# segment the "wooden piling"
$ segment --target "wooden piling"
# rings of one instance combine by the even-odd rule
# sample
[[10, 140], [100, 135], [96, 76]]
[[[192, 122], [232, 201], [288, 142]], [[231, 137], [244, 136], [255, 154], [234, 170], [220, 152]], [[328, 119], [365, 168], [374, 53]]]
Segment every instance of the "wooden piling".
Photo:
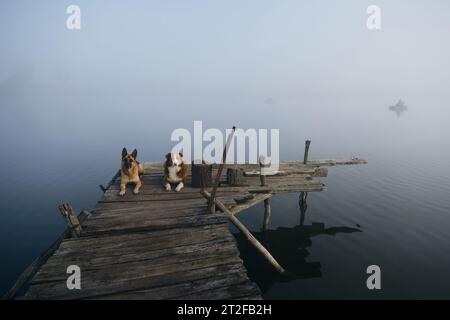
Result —
[[81, 233], [81, 225], [72, 207], [69, 203], [65, 203], [59, 206], [59, 208], [60, 212], [66, 221], [68, 227], [71, 231], [72, 236], [75, 237], [79, 237]]
[[264, 209], [265, 207], [264, 216], [263, 225], [262, 230], [267, 232], [270, 219], [271, 213], [271, 208], [270, 201], [271, 200], [268, 199], [264, 200]]
[[260, 174], [261, 187], [262, 186], [266, 186], [266, 169], [268, 166], [269, 168], [271, 164], [269, 161], [268, 163], [266, 159], [262, 154], [259, 158]]
[[307, 164], [308, 158], [308, 154], [311, 141], [312, 140], [306, 140], [305, 142], [304, 159], [303, 163], [306, 164]]
[[240, 168], [228, 168], [227, 171], [227, 184], [230, 186], [241, 186], [246, 185], [246, 183], [243, 170]]
[[215, 201], [214, 201], [219, 184], [224, 165], [225, 165], [228, 150], [230, 146], [236, 127], [234, 125], [227, 139], [226, 144], [223, 151], [222, 162], [219, 167], [218, 170], [211, 194], [211, 198], [208, 201], [208, 208], [210, 213], [215, 213]]
[[212, 165], [203, 163], [199, 164], [192, 162], [191, 170], [192, 176], [191, 181], [193, 187], [201, 187], [199, 188], [211, 187], [212, 181]]

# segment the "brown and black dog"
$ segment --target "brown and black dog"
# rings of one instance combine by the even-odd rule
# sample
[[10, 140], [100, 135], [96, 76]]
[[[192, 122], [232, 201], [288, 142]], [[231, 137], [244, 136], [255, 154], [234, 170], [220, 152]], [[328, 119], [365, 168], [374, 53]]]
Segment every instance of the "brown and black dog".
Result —
[[137, 151], [135, 148], [131, 154], [128, 154], [127, 149], [123, 148], [122, 152], [121, 169], [121, 179], [120, 190], [119, 195], [121, 196], [125, 195], [126, 189], [126, 185], [129, 183], [135, 183], [135, 187], [132, 194], [138, 194], [142, 185], [140, 177], [144, 172], [144, 166], [137, 161]]
[[171, 191], [171, 184], [176, 184], [175, 191], [179, 192], [185, 185], [188, 172], [188, 165], [184, 163], [183, 158], [183, 153], [179, 152], [180, 153], [166, 153], [166, 160], [164, 164], [164, 177], [163, 184], [166, 191]]

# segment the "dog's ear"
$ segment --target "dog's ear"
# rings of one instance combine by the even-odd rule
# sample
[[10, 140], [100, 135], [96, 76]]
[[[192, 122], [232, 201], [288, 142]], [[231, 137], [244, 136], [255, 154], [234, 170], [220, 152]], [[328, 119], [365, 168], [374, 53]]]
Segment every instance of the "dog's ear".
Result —
[[179, 155], [182, 159], [183, 156], [183, 152], [179, 152]]
[[171, 157], [171, 153], [167, 153], [165, 156], [165, 157], [168, 161]]
[[135, 160], [137, 157], [137, 149], [134, 149], [131, 154], [131, 155]]
[[124, 158], [128, 153], [126, 148], [124, 147], [122, 151], [122, 158]]

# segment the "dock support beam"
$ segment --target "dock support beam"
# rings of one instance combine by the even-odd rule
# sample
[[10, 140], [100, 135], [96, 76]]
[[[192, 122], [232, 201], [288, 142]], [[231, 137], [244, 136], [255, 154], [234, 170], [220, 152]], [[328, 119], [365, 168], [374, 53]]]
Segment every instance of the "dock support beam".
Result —
[[[266, 159], [262, 154], [259, 158], [260, 174], [260, 178], [261, 186], [266, 186], [266, 167], [270, 167], [271, 163], [266, 161]], [[265, 207], [263, 225], [262, 230], [265, 231], [268, 229], [268, 226], [271, 214], [271, 208], [269, 199], [265, 199], [264, 202], [264, 209]]]
[[[234, 215], [222, 202], [215, 198], [214, 201], [216, 206], [225, 213], [226, 213], [231, 222], [241, 231], [250, 242], [269, 262], [279, 273], [285, 274], [286, 272], [284, 268], [280, 265], [270, 253], [253, 235]], [[205, 190], [201, 190], [201, 194], [208, 200], [212, 199], [210, 193]]]
[[211, 194], [211, 196], [208, 200], [208, 211], [211, 213], [215, 213], [216, 209], [216, 204], [215, 202], [217, 189], [219, 185], [221, 176], [223, 169], [224, 166], [226, 162], [227, 152], [231, 144], [236, 127], [234, 125], [227, 139], [227, 141], [223, 151], [222, 162], [219, 166], [217, 173], [216, 178], [214, 182], [213, 187]]
[[307, 164], [308, 158], [308, 154], [311, 141], [312, 140], [306, 140], [305, 143], [304, 158], [303, 163], [306, 164]]
[[81, 225], [72, 207], [69, 203], [65, 203], [59, 206], [59, 208], [60, 212], [66, 221], [68, 227], [71, 231], [72, 236], [75, 237], [79, 237], [81, 234]]
[[263, 225], [262, 230], [267, 232], [270, 219], [271, 213], [271, 208], [270, 201], [269, 199], [265, 199], [264, 202], [264, 209], [265, 207], [264, 216]]

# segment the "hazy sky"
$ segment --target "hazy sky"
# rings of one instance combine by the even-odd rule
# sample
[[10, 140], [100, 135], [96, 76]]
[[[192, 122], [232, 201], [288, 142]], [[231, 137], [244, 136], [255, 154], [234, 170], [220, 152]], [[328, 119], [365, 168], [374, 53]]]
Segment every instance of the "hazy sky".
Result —
[[[300, 91], [313, 92], [332, 92], [422, 90], [438, 91], [445, 88], [450, 79], [449, 53], [450, 5], [449, 1], [311, 1], [260, 1], [65, 1], [1, 1], [0, 8], [0, 82], [23, 74], [31, 83], [82, 87], [143, 89], [147, 92], [187, 92], [199, 94], [209, 93], [270, 94], [295, 94]], [[66, 8], [70, 3], [79, 5], [82, 12], [82, 30], [72, 31], [65, 29]], [[371, 4], [376, 4], [382, 8], [382, 30], [370, 32], [366, 27], [366, 7]]]

